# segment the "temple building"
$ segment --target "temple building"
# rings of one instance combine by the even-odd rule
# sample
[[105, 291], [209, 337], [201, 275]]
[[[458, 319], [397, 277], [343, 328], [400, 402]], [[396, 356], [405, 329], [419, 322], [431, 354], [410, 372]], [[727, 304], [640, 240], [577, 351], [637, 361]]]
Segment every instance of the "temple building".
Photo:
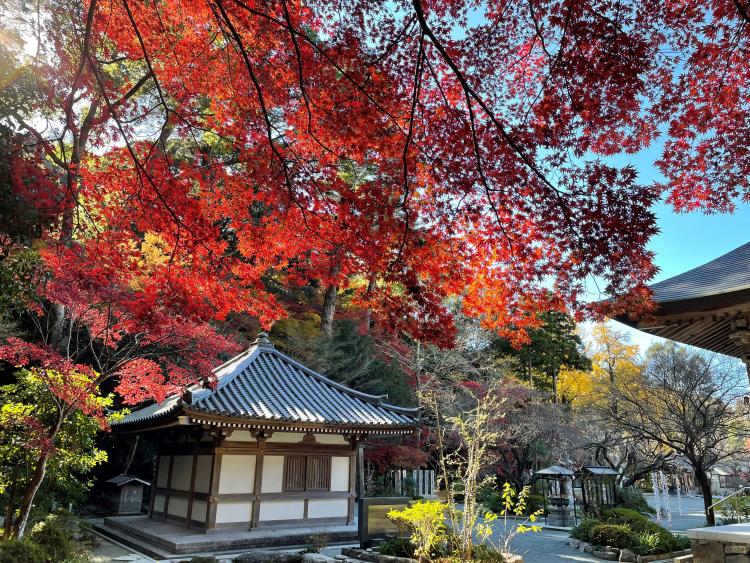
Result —
[[636, 320], [621, 316], [616, 320], [653, 335], [742, 359], [750, 367], [750, 242], [739, 247], [707, 263], [650, 286], [656, 311], [648, 317]]
[[169, 397], [165, 401], [134, 411], [111, 427], [118, 433], [148, 433], [157, 438], [159, 444], [148, 518], [206, 532], [218, 529], [251, 530], [274, 527], [351, 525], [354, 519], [358, 461], [364, 438], [376, 435], [402, 435], [414, 432], [418, 425], [418, 411], [383, 403], [383, 397], [358, 392], [324, 377], [275, 349], [263, 332], [249, 349], [215, 369], [216, 381], [214, 388], [192, 388], [182, 395]]

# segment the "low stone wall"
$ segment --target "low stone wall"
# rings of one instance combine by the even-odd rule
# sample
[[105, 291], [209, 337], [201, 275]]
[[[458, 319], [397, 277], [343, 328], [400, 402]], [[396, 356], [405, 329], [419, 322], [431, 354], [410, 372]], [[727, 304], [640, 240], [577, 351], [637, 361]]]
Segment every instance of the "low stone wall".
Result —
[[[603, 560], [610, 561], [615, 561], [631, 563], [648, 563], [661, 560], [675, 558], [692, 554], [690, 550], [685, 550], [668, 553], [649, 555], [637, 555], [630, 550], [607, 546], [606, 547], [596, 546], [586, 542], [574, 539], [569, 539], [568, 544], [578, 550]], [[741, 563], [750, 563], [750, 559], [749, 561]]]
[[744, 544], [703, 539], [693, 539], [691, 542], [694, 563], [750, 563], [750, 544]]

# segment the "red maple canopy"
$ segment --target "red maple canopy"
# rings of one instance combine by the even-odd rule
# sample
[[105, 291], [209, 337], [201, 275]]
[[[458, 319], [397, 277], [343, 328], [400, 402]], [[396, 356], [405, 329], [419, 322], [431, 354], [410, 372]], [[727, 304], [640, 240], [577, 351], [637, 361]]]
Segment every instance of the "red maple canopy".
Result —
[[[657, 230], [651, 205], [665, 192], [677, 209], [727, 210], [749, 193], [748, 44], [750, 21], [745, 0], [608, 2], [595, 0], [470, 2], [419, 0], [382, 3], [363, 0], [199, 0], [187, 2], [88, 1], [80, 12], [63, 0], [49, 3], [40, 29], [45, 39], [32, 67], [46, 90], [34, 109], [58, 119], [59, 127], [42, 131], [19, 115], [16, 121], [56, 171], [34, 168], [34, 154], [14, 162], [18, 189], [47, 212], [43, 257], [50, 274], [42, 293], [99, 342], [91, 351], [103, 372], [122, 376], [122, 393], [133, 401], [151, 395], [168, 380], [177, 385], [210, 373], [217, 352], [234, 347], [209, 324], [239, 312], [251, 313], [266, 327], [285, 314], [268, 285], [292, 287], [317, 282], [353, 292], [353, 303], [367, 309], [389, 330], [444, 344], [452, 342], [453, 324], [445, 299], [460, 294], [464, 311], [505, 335], [522, 340], [524, 328], [537, 324], [537, 311], [568, 308], [583, 314], [582, 285], [591, 276], [605, 280], [605, 291], [644, 305], [644, 286], [655, 270], [646, 243]], [[652, 144], [661, 130], [666, 136], [661, 185], [640, 186], [633, 168], [615, 166], [606, 156], [636, 152]]]

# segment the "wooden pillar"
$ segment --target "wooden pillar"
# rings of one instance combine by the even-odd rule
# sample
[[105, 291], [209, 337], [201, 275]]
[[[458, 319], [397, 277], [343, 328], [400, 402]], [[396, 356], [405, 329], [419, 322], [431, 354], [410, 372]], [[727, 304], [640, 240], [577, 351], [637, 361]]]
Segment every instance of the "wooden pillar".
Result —
[[256, 434], [257, 444], [257, 451], [255, 459], [255, 470], [253, 490], [254, 495], [253, 499], [251, 516], [250, 529], [256, 528], [259, 524], [259, 516], [261, 503], [262, 485], [263, 467], [265, 443], [269, 436], [266, 432], [260, 431]]
[[192, 435], [195, 441], [192, 464], [190, 485], [186, 515], [186, 527], [189, 528], [191, 527], [192, 514], [195, 490], [195, 485], [197, 469], [198, 455], [202, 430], [199, 432]]
[[153, 519], [153, 514], [156, 494], [156, 490], [158, 485], [158, 478], [161, 459], [162, 445], [164, 442], [164, 437], [162, 435], [156, 450], [156, 457], [150, 491], [149, 517]]
[[206, 517], [206, 529], [216, 529], [216, 516], [221, 469], [222, 457], [223, 453], [220, 449], [223, 444], [225, 435], [221, 428], [215, 434], [213, 457], [210, 475], [209, 493], [207, 502]]
[[166, 521], [167, 517], [169, 504], [172, 480], [174, 461], [175, 456], [170, 454], [170, 459], [169, 463], [167, 483], [166, 485], [167, 493], [165, 496], [164, 506], [162, 520]]

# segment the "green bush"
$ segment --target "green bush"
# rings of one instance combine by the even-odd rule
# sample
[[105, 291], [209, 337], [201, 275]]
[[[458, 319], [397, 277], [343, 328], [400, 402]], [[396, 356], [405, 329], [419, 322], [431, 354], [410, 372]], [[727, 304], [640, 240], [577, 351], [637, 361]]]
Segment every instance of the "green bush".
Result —
[[486, 544], [480, 544], [473, 547], [472, 557], [472, 561], [482, 563], [504, 563], [505, 560], [502, 554], [496, 549]]
[[631, 509], [643, 514], [655, 514], [656, 510], [648, 504], [642, 492], [634, 487], [624, 487], [619, 490], [619, 494], [620, 502], [618, 506], [621, 508]]
[[647, 555], [656, 553], [660, 549], [661, 541], [659, 534], [648, 532], [642, 532], [637, 535], [637, 543], [630, 549], [638, 555]]
[[397, 557], [413, 558], [415, 546], [407, 539], [405, 538], [394, 537], [387, 540], [378, 546], [378, 552], [383, 555], [387, 555]]
[[51, 561], [63, 561], [71, 557], [74, 552], [74, 545], [72, 539], [72, 531], [66, 528], [64, 524], [53, 515], [50, 515], [47, 519], [35, 525], [32, 531], [30, 539], [39, 546]]
[[591, 518], [585, 518], [575, 527], [571, 530], [570, 535], [572, 538], [577, 539], [583, 541], [589, 541], [590, 533], [593, 527], [602, 523], [601, 521]]
[[621, 524], [599, 524], [590, 529], [590, 542], [596, 545], [611, 546], [621, 548], [628, 548], [634, 546], [637, 542], [637, 536], [629, 526]]
[[673, 534], [658, 524], [642, 514], [632, 509], [620, 508], [606, 510], [602, 514], [602, 521], [611, 524], [618, 524], [627, 526], [638, 535], [643, 534], [655, 534], [659, 539], [652, 553], [668, 552], [679, 549], [681, 544]]
[[11, 540], [0, 544], [0, 563], [47, 563], [48, 557], [42, 548], [30, 541], [26, 540]]

